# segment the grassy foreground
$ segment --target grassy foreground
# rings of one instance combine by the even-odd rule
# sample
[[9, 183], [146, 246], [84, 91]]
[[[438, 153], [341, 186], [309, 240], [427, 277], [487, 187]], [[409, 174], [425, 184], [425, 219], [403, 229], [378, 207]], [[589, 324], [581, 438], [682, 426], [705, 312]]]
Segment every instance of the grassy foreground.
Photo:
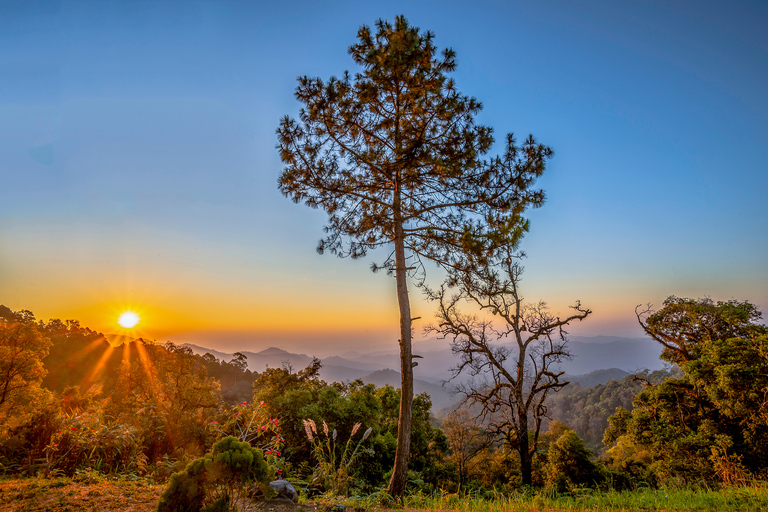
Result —
[[[579, 496], [554, 496], [543, 492], [523, 493], [510, 497], [501, 497], [491, 500], [460, 498], [454, 495], [434, 496], [411, 496], [405, 499], [400, 512], [430, 511], [529, 512], [592, 511], [596, 512], [641, 511], [696, 511], [711, 510], [768, 512], [768, 488], [764, 484], [747, 487], [734, 487], [717, 490], [641, 490], [630, 492], [585, 493]], [[91, 511], [108, 512], [117, 511], [150, 512], [155, 510], [164, 486], [151, 483], [145, 480], [122, 478], [115, 479], [87, 473], [73, 478], [48, 478], [0, 479], [0, 512], [33, 511]], [[335, 503], [346, 503], [348, 511], [357, 510], [381, 511], [392, 510], [373, 503], [372, 499], [352, 499]], [[331, 502], [304, 502], [300, 507], [290, 507], [295, 511], [310, 512], [327, 510]], [[251, 509], [267, 511], [276, 507], [262, 506]]]
[[671, 489], [642, 489], [630, 492], [590, 492], [586, 490], [580, 494], [569, 496], [560, 496], [542, 491], [530, 493], [522, 493], [508, 497], [501, 496], [492, 500], [473, 500], [450, 495], [446, 496], [408, 497], [405, 502], [406, 507], [418, 509], [483, 512], [498, 512], [579, 511], [602, 512], [635, 511], [695, 511], [712, 510], [768, 512], [768, 487], [762, 485], [746, 487], [733, 487], [717, 490], [703, 489], [699, 490]]

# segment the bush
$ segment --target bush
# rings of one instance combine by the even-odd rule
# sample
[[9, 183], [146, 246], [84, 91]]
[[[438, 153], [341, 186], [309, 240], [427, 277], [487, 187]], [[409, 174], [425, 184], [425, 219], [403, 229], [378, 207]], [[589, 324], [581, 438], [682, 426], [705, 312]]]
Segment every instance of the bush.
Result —
[[262, 451], [230, 436], [225, 438], [214, 444], [212, 452], [188, 464], [185, 470], [172, 475], [168, 487], [162, 496], [158, 505], [158, 512], [195, 511], [204, 511], [209, 512], [218, 511], [235, 510], [248, 498], [251, 485], [258, 482], [264, 495], [268, 496], [273, 493], [269, 485], [274, 472], [264, 459]]
[[593, 486], [602, 479], [598, 467], [590, 459], [591, 454], [584, 444], [583, 440], [573, 430], [567, 430], [550, 446], [547, 456], [548, 462], [546, 472], [546, 479], [547, 487], [562, 493], [571, 491], [574, 487], [583, 485]]

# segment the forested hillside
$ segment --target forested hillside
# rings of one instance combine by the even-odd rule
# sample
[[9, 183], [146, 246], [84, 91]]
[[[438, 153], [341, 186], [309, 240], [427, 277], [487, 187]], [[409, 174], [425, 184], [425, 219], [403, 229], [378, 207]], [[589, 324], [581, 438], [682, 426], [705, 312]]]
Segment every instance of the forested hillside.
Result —
[[548, 402], [548, 413], [552, 419], [558, 420], [572, 427], [584, 441], [588, 448], [601, 455], [605, 449], [603, 442], [603, 434], [608, 425], [608, 419], [619, 407], [629, 410], [633, 409], [633, 400], [649, 383], [656, 385], [673, 376], [678, 376], [682, 373], [674, 366], [671, 370], [659, 370], [652, 372], [647, 371], [592, 386], [584, 386], [578, 383], [573, 383], [552, 396]]

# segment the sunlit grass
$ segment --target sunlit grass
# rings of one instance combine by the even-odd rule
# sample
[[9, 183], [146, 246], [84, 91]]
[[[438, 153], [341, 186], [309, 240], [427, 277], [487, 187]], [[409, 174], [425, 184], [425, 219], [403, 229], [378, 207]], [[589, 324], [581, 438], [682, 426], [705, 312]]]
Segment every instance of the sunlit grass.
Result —
[[544, 510], [551, 511], [674, 511], [719, 510], [768, 511], [768, 487], [764, 484], [755, 484], [748, 487], [730, 487], [717, 490], [709, 489], [643, 489], [622, 492], [614, 491], [601, 492], [586, 490], [569, 495], [559, 495], [542, 491], [533, 491], [516, 493], [510, 496], [499, 495], [492, 499], [465, 497], [454, 495], [413, 495], [404, 499], [404, 507], [428, 510], [439, 510], [489, 512], [531, 512]]

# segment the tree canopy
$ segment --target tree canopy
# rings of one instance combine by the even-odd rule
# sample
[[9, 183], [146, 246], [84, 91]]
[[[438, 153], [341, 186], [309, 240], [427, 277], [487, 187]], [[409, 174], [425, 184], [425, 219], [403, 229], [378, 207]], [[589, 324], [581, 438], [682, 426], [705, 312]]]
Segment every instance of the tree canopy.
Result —
[[0, 424], [18, 408], [29, 404], [42, 392], [40, 384], [46, 373], [42, 360], [48, 353], [51, 343], [50, 339], [40, 332], [32, 314], [28, 310], [13, 314], [4, 305], [0, 315]]
[[768, 328], [756, 322], [762, 317], [760, 311], [748, 301], [714, 302], [710, 299], [685, 299], [670, 297], [659, 311], [648, 311], [638, 317], [646, 333], [665, 347], [661, 357], [678, 365], [684, 374], [678, 378], [671, 378], [658, 385], [649, 385], [635, 399], [632, 413], [619, 409], [611, 419], [605, 440], [608, 445], [617, 442], [621, 452], [636, 453], [645, 450], [653, 454], [649, 463], [656, 474], [662, 479], [672, 477], [695, 480], [716, 479], [728, 483], [742, 481], [763, 471], [768, 460]]

